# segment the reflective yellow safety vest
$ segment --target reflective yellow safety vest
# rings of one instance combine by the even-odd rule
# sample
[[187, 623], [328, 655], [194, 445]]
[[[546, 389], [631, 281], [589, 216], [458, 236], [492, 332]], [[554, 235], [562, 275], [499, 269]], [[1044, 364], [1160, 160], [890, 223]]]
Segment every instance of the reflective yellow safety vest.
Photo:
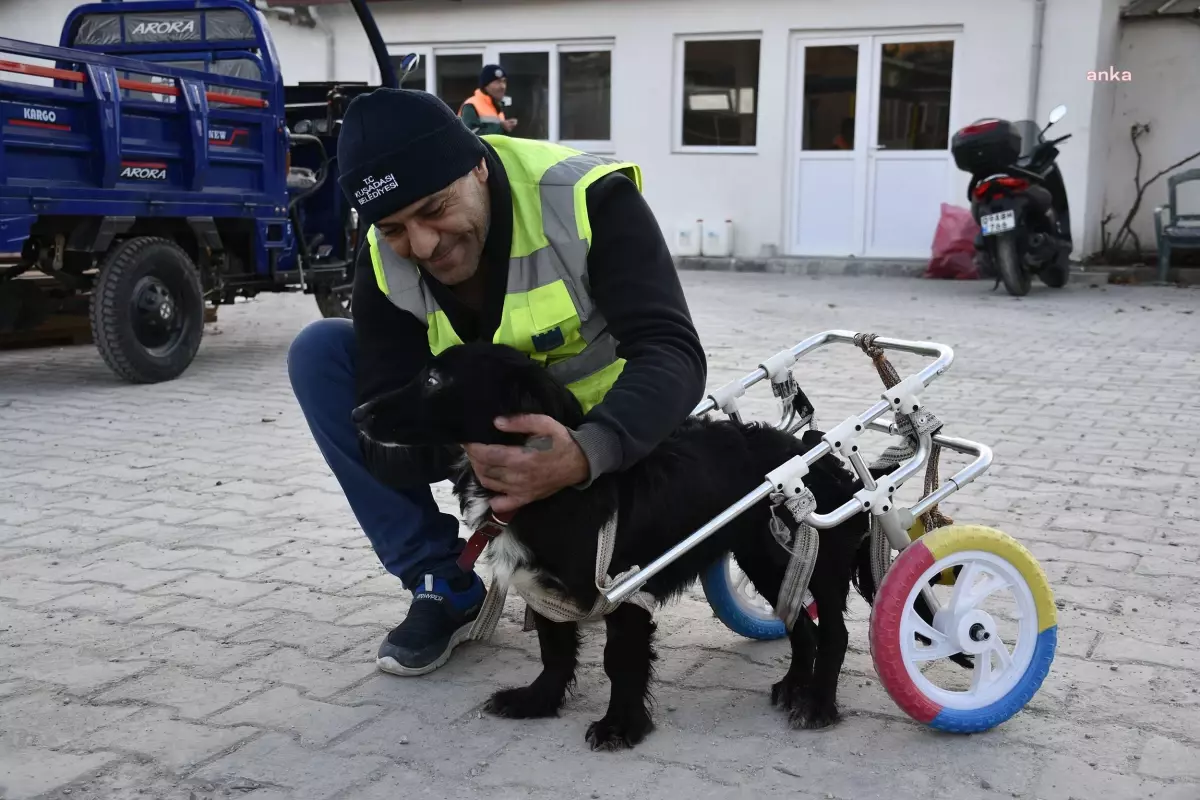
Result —
[[[642, 178], [639, 165], [593, 155], [555, 144], [500, 135], [481, 136], [495, 149], [508, 177], [513, 207], [513, 226], [507, 286], [501, 319], [492, 341], [516, 348], [546, 367], [554, 378], [572, 392], [586, 412], [599, 403], [620, 375], [625, 362], [616, 355], [617, 343], [591, 296], [586, 270], [592, 235], [586, 204], [586, 188], [602, 177], [618, 171], [630, 177], [641, 192]], [[393, 304], [421, 320], [427, 326], [429, 346], [434, 355], [462, 342], [412, 262], [396, 255], [372, 225], [367, 238], [377, 284]]]

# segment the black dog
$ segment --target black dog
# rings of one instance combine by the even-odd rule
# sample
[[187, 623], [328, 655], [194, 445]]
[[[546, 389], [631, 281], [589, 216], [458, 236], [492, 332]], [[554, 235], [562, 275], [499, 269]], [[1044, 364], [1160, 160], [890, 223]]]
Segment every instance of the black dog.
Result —
[[[822, 433], [808, 430], [801, 439], [769, 426], [690, 417], [666, 441], [628, 470], [599, 477], [585, 490], [567, 489], [520, 509], [488, 550], [495, 569], [516, 587], [533, 580], [566, 594], [579, 605], [589, 609], [598, 597], [594, 574], [599, 531], [615, 508], [619, 513], [611, 576], [637, 564], [643, 567], [762, 483], [767, 473], [819, 443]], [[523, 435], [501, 433], [492, 425], [495, 417], [523, 413], [545, 414], [572, 428], [584, 421], [578, 401], [540, 366], [515, 349], [491, 344], [466, 344], [443, 351], [412, 383], [356, 409], [355, 418], [365, 436], [379, 444], [455, 446], [462, 443], [525, 444]], [[819, 626], [802, 612], [790, 636], [792, 662], [786, 676], [772, 687], [772, 702], [786, 710], [794, 727], [822, 728], [839, 719], [835, 692], [849, 637], [843, 617], [851, 581], [869, 602], [876, 591], [870, 569], [867, 514], [861, 513], [835, 528], [820, 531], [819, 555], [808, 586], [820, 611]], [[594, 750], [636, 746], [653, 728], [649, 707], [655, 625], [647, 611], [626, 603], [606, 618], [605, 671], [612, 683], [607, 714], [587, 728], [586, 738]], [[662, 604], [685, 590], [707, 566], [731, 551], [760, 594], [775, 606], [789, 556], [769, 530], [769, 502], [762, 501], [666, 568], [642, 587]], [[536, 621], [544, 670], [529, 687], [500, 690], [489, 699], [485, 710], [510, 719], [555, 716], [574, 682], [579, 641], [576, 623], [554, 623], [538, 615]], [[828, 513], [849, 500], [862, 483], [831, 454], [813, 464], [805, 481], [816, 497], [819, 513]], [[466, 524], [475, 530], [487, 519], [489, 492], [480, 485], [464, 457], [454, 484]], [[795, 523], [781, 507], [780, 518]]]

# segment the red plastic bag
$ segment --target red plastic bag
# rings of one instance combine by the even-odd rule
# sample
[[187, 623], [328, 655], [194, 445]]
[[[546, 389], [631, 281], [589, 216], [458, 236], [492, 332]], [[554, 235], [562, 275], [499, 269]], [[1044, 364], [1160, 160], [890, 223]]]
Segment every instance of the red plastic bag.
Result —
[[979, 279], [979, 270], [974, 261], [975, 249], [974, 242], [980, 231], [969, 210], [942, 202], [940, 216], [933, 240], [932, 255], [924, 277], [934, 279]]

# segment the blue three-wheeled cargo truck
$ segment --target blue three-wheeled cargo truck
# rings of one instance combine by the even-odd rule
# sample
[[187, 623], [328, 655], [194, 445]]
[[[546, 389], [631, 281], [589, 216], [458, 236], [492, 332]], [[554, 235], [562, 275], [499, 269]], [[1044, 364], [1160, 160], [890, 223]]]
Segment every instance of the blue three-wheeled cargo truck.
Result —
[[[111, 0], [76, 7], [65, 19], [59, 48], [0, 38], [0, 255], [0, 333], [33, 328], [52, 313], [88, 313], [95, 342], [107, 365], [122, 379], [147, 384], [180, 376], [194, 358], [202, 337], [205, 308], [266, 292], [301, 291], [314, 295], [324, 316], [347, 316], [359, 232], [356, 216], [337, 187], [336, 141], [344, 108], [358, 94], [371, 89], [366, 83], [305, 83], [286, 87], [265, 17], [245, 0]], [[398, 86], [396, 74], [365, 0], [351, 0], [376, 57], [383, 85]], [[411, 55], [399, 65], [406, 75], [416, 64]]]

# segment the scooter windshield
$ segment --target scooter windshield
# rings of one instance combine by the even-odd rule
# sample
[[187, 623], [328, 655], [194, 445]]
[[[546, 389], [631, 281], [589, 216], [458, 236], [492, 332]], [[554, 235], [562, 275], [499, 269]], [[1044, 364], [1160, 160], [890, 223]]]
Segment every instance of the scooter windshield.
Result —
[[1041, 127], [1033, 120], [1020, 120], [1012, 123], [1021, 136], [1022, 142], [1020, 160], [1025, 160], [1030, 157], [1035, 146], [1041, 142]]

